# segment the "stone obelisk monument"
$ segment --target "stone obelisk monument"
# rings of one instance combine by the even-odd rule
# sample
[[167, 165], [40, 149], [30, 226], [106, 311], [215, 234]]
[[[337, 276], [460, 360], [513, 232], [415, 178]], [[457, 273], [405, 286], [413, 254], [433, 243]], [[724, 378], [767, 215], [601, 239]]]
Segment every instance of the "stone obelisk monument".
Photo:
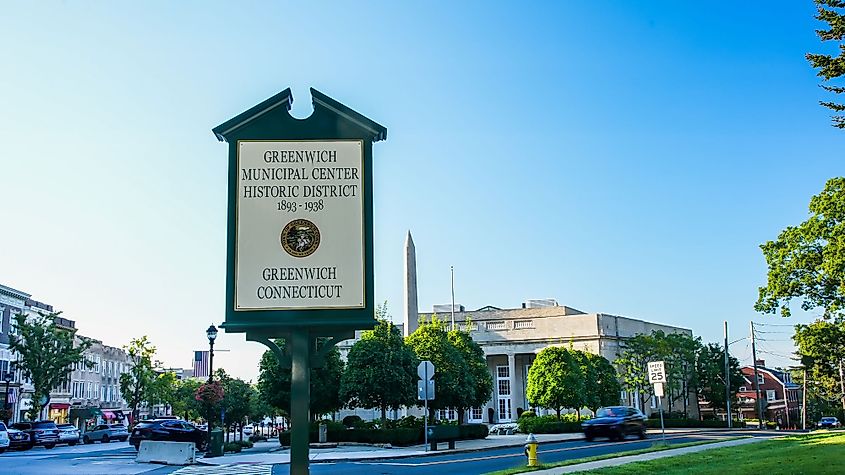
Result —
[[410, 231], [408, 231], [404, 248], [405, 255], [404, 266], [404, 336], [408, 336], [414, 332], [418, 327], [418, 311], [417, 288], [416, 259], [414, 243]]

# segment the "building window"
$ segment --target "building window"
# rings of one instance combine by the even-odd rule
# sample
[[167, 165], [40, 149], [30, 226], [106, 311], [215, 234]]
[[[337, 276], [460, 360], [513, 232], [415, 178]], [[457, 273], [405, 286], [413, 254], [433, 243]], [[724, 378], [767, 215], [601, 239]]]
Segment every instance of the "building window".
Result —
[[533, 329], [534, 325], [533, 320], [518, 320], [514, 321], [514, 329]]
[[497, 391], [499, 414], [499, 422], [510, 422], [512, 419], [511, 395], [510, 376], [509, 366], [496, 366], [497, 384]]
[[476, 421], [480, 422], [483, 418], [483, 408], [478, 407], [480, 408], [472, 408], [470, 411], [470, 420]]
[[758, 373], [757, 377], [757, 381], [759, 385], [765, 384], [765, 378], [763, 374], [762, 373]]
[[766, 394], [767, 401], [772, 402], [770, 401], [775, 401], [776, 397], [776, 393], [775, 390], [768, 390], [767, 389]]
[[506, 322], [504, 321], [492, 321], [486, 323], [486, 329], [489, 330], [505, 330], [506, 328]]
[[509, 366], [497, 366], [497, 378], [509, 378]]

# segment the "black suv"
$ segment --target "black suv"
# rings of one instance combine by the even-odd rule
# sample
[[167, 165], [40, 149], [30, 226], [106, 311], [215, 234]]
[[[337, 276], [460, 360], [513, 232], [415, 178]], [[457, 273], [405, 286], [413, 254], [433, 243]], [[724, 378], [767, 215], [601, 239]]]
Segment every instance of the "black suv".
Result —
[[129, 438], [129, 442], [138, 451], [141, 441], [146, 440], [164, 441], [185, 442], [193, 442], [196, 446], [198, 451], [205, 451], [207, 443], [207, 433], [198, 429], [194, 425], [182, 420], [158, 419], [160, 420], [146, 420], [138, 423], [133, 429]]
[[640, 439], [646, 439], [646, 428], [645, 424], [646, 416], [642, 414], [639, 410], [633, 407], [623, 406], [601, 407], [596, 413], [596, 418], [588, 420], [581, 424], [586, 440], [590, 441], [599, 436], [603, 436], [607, 437], [611, 440], [623, 440], [626, 435], [633, 434], [638, 435]]
[[53, 420], [42, 420], [33, 422], [21, 422], [13, 424], [11, 427], [21, 431], [29, 435], [30, 443], [29, 448], [37, 445], [41, 445], [48, 449], [52, 449], [59, 441], [59, 430]]

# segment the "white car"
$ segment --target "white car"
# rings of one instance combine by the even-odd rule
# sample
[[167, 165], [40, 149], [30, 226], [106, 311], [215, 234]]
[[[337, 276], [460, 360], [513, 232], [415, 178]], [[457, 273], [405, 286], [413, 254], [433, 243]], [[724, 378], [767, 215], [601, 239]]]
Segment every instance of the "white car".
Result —
[[10, 440], [7, 428], [3, 422], [0, 422], [0, 453], [2, 453], [9, 448], [10, 444]]

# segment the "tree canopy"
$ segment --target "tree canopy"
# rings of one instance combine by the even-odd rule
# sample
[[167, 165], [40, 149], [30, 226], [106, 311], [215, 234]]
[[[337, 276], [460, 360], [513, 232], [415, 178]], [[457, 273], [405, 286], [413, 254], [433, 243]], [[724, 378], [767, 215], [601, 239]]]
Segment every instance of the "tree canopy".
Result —
[[459, 423], [463, 423], [465, 411], [470, 408], [481, 407], [489, 401], [492, 395], [493, 383], [486, 361], [483, 349], [473, 340], [469, 332], [456, 328], [448, 333], [449, 341], [463, 357], [467, 370], [463, 377], [462, 384], [465, 388], [456, 405]]
[[[826, 83], [831, 80], [839, 78], [845, 75], [845, 43], [842, 42], [845, 35], [845, 0], [815, 0], [817, 11], [815, 18], [827, 24], [827, 29], [816, 30], [817, 35], [824, 42], [830, 41], [838, 42], [839, 55], [834, 56], [827, 54], [819, 54], [809, 53], [805, 56], [814, 69], [818, 69], [817, 75]], [[845, 104], [829, 101], [820, 101], [821, 105], [830, 109], [837, 113], [845, 112]], [[828, 84], [820, 85], [824, 90], [837, 94], [845, 93], [845, 87]], [[832, 120], [832, 126], [839, 128], [845, 128], [845, 115], [833, 115]]]
[[[319, 368], [310, 368], [310, 386], [311, 416], [315, 417], [338, 410], [343, 405], [340, 396], [340, 382], [343, 371], [343, 363], [340, 359], [339, 353], [336, 347], [327, 352], [323, 366]], [[260, 397], [269, 405], [286, 414], [290, 414], [291, 368], [280, 366], [276, 355], [267, 349], [262, 356], [259, 365], [259, 381], [257, 385]], [[285, 340], [279, 339], [274, 341], [283, 351], [285, 347]]]
[[354, 343], [348, 354], [346, 367], [341, 380], [341, 398], [350, 407], [377, 408], [381, 410], [382, 421], [386, 418], [386, 411], [416, 404], [416, 384], [417, 378], [416, 369], [419, 361], [411, 348], [407, 346], [399, 329], [386, 319], [380, 319], [374, 329], [363, 333], [360, 340]]
[[566, 408], [576, 409], [586, 406], [585, 391], [586, 384], [580, 365], [580, 360], [575, 351], [561, 347], [552, 346], [543, 349], [537, 355], [529, 370], [526, 394], [528, 400], [531, 405], [554, 410], [560, 420], [561, 411]]
[[768, 266], [767, 285], [759, 288], [759, 295], [754, 309], [766, 313], [775, 313], [779, 311], [784, 318], [790, 315], [790, 303], [792, 299], [800, 299], [802, 310], [822, 309], [824, 318], [842, 318], [845, 304], [845, 178], [839, 177], [829, 180], [820, 194], [812, 197], [809, 207], [810, 217], [800, 225], [788, 227], [780, 233], [777, 239], [760, 245]]
[[154, 384], [157, 378], [157, 374], [154, 370], [153, 359], [156, 349], [145, 335], [140, 338], [134, 338], [124, 348], [132, 362], [129, 371], [121, 374], [119, 380], [121, 394], [131, 409], [133, 420], [138, 420], [140, 405], [156, 398], [149, 394], [154, 391]]
[[[698, 394], [708, 402], [712, 408], [726, 410], [725, 363], [724, 347], [713, 343], [709, 343], [699, 349], [695, 366]], [[745, 384], [738, 360], [730, 355], [729, 360], [731, 404], [733, 408], [737, 408], [737, 389]]]
[[419, 359], [431, 361], [435, 368], [434, 380], [436, 397], [433, 401], [429, 401], [428, 407], [432, 411], [437, 409], [460, 408], [465, 402], [465, 393], [471, 389], [466, 386], [469, 368], [462, 354], [449, 340], [446, 323], [434, 315], [428, 322], [422, 321], [415, 332], [407, 337], [406, 342], [413, 350]]
[[845, 409], [845, 395], [842, 391], [842, 375], [839, 371], [840, 365], [845, 356], [845, 321], [832, 322], [820, 320], [807, 325], [796, 325], [793, 338], [808, 372], [810, 386], [808, 392], [828, 401], [841, 401]]
[[90, 341], [82, 339], [76, 347], [74, 341], [75, 329], [62, 328], [55, 325], [55, 320], [61, 312], [47, 314], [39, 312], [29, 318], [24, 314], [15, 314], [16, 334], [10, 334], [9, 349], [19, 354], [15, 365], [20, 368], [24, 376], [30, 379], [34, 387], [33, 404], [28, 414], [31, 420], [38, 420], [41, 412], [49, 400], [50, 391], [66, 380], [74, 364], [84, 361], [84, 353], [91, 345]]

